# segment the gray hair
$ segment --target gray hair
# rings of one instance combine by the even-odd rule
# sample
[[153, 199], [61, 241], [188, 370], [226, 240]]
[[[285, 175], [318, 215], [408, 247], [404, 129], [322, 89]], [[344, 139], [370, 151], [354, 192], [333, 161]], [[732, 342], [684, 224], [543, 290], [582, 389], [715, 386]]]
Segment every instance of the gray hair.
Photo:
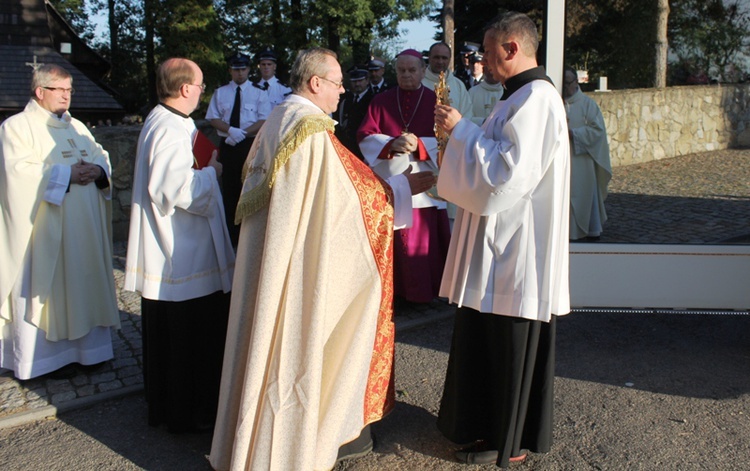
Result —
[[485, 31], [490, 33], [494, 40], [501, 43], [506, 41], [511, 37], [515, 38], [518, 42], [521, 50], [526, 57], [534, 57], [538, 48], [539, 43], [538, 30], [536, 24], [526, 15], [521, 13], [509, 11], [499, 16], [493, 20], [486, 26]]
[[54, 81], [59, 80], [70, 79], [72, 85], [73, 77], [65, 68], [55, 64], [45, 64], [35, 69], [32, 76], [30, 91], [32, 97], [34, 97], [37, 88], [49, 86]]
[[310, 79], [314, 76], [323, 77], [329, 71], [329, 67], [326, 63], [326, 57], [330, 56], [337, 60], [337, 54], [329, 49], [318, 47], [300, 51], [297, 56], [290, 73], [290, 85], [293, 91], [297, 93], [306, 90]]

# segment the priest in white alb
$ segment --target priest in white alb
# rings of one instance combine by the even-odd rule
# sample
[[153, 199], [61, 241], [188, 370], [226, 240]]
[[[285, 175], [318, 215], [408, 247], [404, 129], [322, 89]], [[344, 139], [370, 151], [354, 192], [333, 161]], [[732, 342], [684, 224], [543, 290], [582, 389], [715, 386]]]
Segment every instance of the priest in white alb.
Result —
[[198, 108], [203, 91], [203, 73], [197, 64], [185, 58], [169, 58], [156, 69], [157, 94], [160, 101], [147, 116], [139, 136], [133, 179], [133, 191], [124, 290], [140, 292], [143, 341], [143, 373], [149, 425], [156, 427], [163, 424], [173, 433], [206, 431], [214, 427], [234, 265], [234, 255], [228, 230], [218, 180], [224, 170], [215, 153], [204, 167], [198, 169], [192, 148], [198, 131], [190, 114]]
[[467, 89], [463, 82], [457, 77], [453, 73], [450, 69], [451, 48], [444, 42], [436, 42], [430, 48], [428, 54], [428, 65], [421, 83], [427, 87], [434, 90], [442, 72], [445, 74], [445, 78], [449, 91], [451, 106], [457, 109], [464, 118], [473, 118], [473, 113], [472, 102]]
[[570, 240], [592, 241], [599, 240], [607, 216], [605, 206], [608, 184], [612, 176], [609, 147], [605, 124], [601, 111], [596, 102], [581, 91], [578, 82], [576, 72], [571, 68], [565, 68], [563, 94], [567, 114], [571, 152]]
[[113, 358], [111, 328], [120, 326], [113, 274], [111, 231], [111, 168], [107, 152], [99, 145], [83, 123], [71, 117], [68, 111], [74, 91], [71, 74], [59, 65], [43, 65], [35, 70], [32, 79], [31, 98], [23, 111], [7, 119], [0, 129], [0, 205], [2, 212], [0, 225], [0, 367], [12, 370], [18, 379], [28, 379], [52, 372], [73, 363], [94, 365]]

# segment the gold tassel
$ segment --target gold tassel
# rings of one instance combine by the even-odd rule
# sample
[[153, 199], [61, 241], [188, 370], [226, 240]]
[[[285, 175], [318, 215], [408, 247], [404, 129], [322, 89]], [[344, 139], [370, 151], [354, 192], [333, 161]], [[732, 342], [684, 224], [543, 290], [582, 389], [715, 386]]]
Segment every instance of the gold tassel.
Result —
[[[272, 162], [272, 171], [267, 173], [263, 182], [254, 188], [242, 194], [239, 200], [235, 216], [235, 224], [240, 224], [243, 218], [253, 214], [266, 206], [270, 201], [271, 191], [275, 182], [277, 174], [286, 164], [303, 142], [313, 135], [322, 132], [334, 130], [334, 122], [326, 115], [309, 115], [302, 118], [284, 137]], [[264, 167], [249, 167], [247, 165], [243, 170], [243, 182], [248, 175], [265, 171]]]

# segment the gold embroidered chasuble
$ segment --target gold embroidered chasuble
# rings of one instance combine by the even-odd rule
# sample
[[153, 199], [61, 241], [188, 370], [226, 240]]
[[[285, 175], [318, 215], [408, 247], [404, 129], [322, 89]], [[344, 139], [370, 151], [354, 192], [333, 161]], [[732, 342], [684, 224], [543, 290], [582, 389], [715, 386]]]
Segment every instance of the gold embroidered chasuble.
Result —
[[237, 212], [242, 219], [218, 414], [210, 458], [214, 469], [332, 469], [339, 446], [356, 438], [364, 426], [383, 417], [394, 406], [393, 374], [394, 328], [392, 320], [392, 276], [393, 196], [389, 187], [335, 138], [333, 120], [311, 105], [288, 99], [273, 111], [255, 141], [246, 162], [246, 179]]

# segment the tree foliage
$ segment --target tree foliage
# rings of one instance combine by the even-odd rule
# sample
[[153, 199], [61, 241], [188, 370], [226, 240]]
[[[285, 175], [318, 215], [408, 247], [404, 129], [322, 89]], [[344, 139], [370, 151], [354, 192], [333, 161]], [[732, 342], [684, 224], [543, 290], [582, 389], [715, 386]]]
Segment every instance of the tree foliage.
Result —
[[343, 63], [360, 63], [365, 61], [376, 46], [374, 39], [387, 40], [398, 35], [398, 25], [401, 21], [416, 19], [425, 15], [435, 5], [434, 0], [258, 0], [251, 2], [240, 0], [220, 0], [218, 6], [225, 34], [226, 53], [235, 50], [256, 53], [266, 46], [272, 46], [279, 55], [279, 74], [283, 76], [296, 55], [296, 50], [316, 46], [326, 47], [338, 52]]
[[[398, 36], [401, 21], [421, 18], [443, 5], [441, 0], [59, 0], [51, 0], [78, 33], [91, 44], [94, 33], [93, 15], [100, 11], [108, 13], [109, 37], [92, 44], [112, 62], [112, 73], [107, 82], [119, 92], [119, 98], [129, 111], [143, 110], [153, 92], [153, 73], [155, 65], [168, 57], [181, 56], [195, 60], [204, 71], [204, 80], [211, 89], [228, 80], [224, 57], [237, 50], [253, 55], [269, 45], [279, 56], [277, 75], [284, 78], [298, 50], [314, 46], [323, 46], [335, 50], [345, 68], [354, 63], [361, 64], [372, 54], [387, 58], [388, 43]], [[590, 77], [607, 76], [612, 88], [650, 87], [654, 82], [655, 56], [658, 0], [566, 0], [566, 64], [589, 70]], [[702, 71], [715, 80], [733, 80], [747, 75], [749, 13], [746, 0], [670, 0], [668, 31], [670, 84], [682, 83]], [[481, 43], [484, 27], [490, 19], [508, 9], [528, 13], [541, 27], [547, 0], [465, 0], [455, 3], [455, 43]], [[440, 14], [431, 17], [435, 24], [435, 40], [442, 39]]]
[[95, 25], [90, 21], [90, 17], [98, 12], [102, 7], [101, 0], [51, 0], [50, 2], [62, 15], [81, 38], [91, 45], [95, 42]]
[[204, 75], [204, 82], [212, 88], [226, 80], [226, 66], [223, 51], [223, 39], [220, 22], [217, 13], [214, 9], [212, 0], [160, 0], [155, 25], [155, 32], [158, 39], [155, 49], [157, 64], [170, 57], [184, 57], [195, 61], [200, 67]]
[[716, 0], [683, 0], [672, 2], [669, 32], [670, 44], [675, 55], [673, 81], [690, 81], [702, 76], [719, 81], [732, 81], [743, 80], [747, 74], [747, 63], [750, 46], [748, 35], [750, 24], [750, 15], [746, 2], [735, 0], [728, 1]]
[[568, 21], [566, 29], [565, 64], [573, 67], [588, 70], [590, 77], [607, 76], [609, 85], [613, 88], [640, 88], [649, 87], [653, 85], [657, 19], [657, 0], [568, 0]]

